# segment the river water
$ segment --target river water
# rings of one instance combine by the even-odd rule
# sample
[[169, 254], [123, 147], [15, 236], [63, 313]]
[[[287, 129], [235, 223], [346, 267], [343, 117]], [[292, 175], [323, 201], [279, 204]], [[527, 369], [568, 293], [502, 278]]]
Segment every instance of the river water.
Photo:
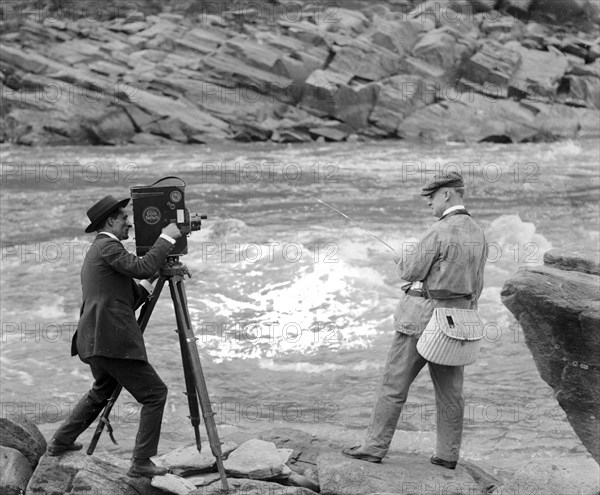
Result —
[[[559, 247], [599, 247], [599, 152], [597, 142], [571, 141], [548, 144], [506, 145], [412, 145], [400, 143], [288, 146], [227, 144], [204, 147], [118, 148], [2, 148], [1, 413], [20, 413], [35, 421], [48, 437], [91, 383], [87, 367], [69, 353], [81, 299], [79, 273], [85, 250], [93, 238], [83, 233], [86, 209], [105, 194], [127, 197], [131, 186], [148, 184], [171, 174], [185, 179], [187, 208], [208, 215], [202, 229], [189, 237], [189, 254], [181, 258], [194, 275], [184, 283], [216, 419], [223, 432], [232, 426], [255, 430], [288, 425], [352, 440], [362, 438], [393, 331], [392, 314], [400, 291], [389, 249], [354, 224], [315, 200], [322, 199], [344, 212], [396, 249], [413, 242], [435, 220], [418, 191], [437, 170], [461, 169], [467, 184], [466, 204], [492, 244], [479, 311], [488, 325], [478, 362], [466, 369], [464, 458], [516, 467], [535, 456], [558, 457], [586, 453], [536, 369], [518, 326], [499, 298], [502, 285], [519, 267], [541, 264], [544, 251]], [[160, 447], [162, 453], [192, 439], [171, 301], [165, 289], [146, 332], [149, 358], [170, 388]], [[429, 374], [424, 370], [414, 384], [397, 429], [422, 433], [424, 451], [434, 446], [435, 403]], [[115, 409], [114, 423], [121, 446], [114, 446], [104, 437], [97, 452], [130, 453], [140, 411], [126, 392]]]

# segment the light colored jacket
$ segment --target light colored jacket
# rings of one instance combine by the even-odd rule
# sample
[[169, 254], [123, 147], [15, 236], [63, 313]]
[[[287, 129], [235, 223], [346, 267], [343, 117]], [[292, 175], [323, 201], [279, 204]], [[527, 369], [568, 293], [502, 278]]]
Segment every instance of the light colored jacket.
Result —
[[419, 242], [404, 249], [404, 257], [396, 267], [401, 278], [409, 282], [421, 282], [429, 298], [422, 298], [401, 294], [401, 299], [394, 316], [396, 331], [419, 337], [431, 318], [434, 308], [441, 307], [475, 309], [483, 288], [484, 267], [487, 256], [487, 247], [483, 231], [468, 214], [465, 210], [455, 210], [440, 219], [428, 229]]

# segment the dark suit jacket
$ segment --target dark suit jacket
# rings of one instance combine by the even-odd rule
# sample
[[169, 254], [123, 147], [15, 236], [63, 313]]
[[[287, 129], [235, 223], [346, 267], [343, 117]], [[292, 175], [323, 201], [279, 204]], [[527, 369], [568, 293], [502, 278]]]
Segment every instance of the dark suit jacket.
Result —
[[159, 270], [173, 246], [170, 242], [159, 237], [151, 249], [142, 258], [128, 252], [120, 242], [100, 233], [94, 241], [86, 255], [81, 272], [83, 299], [78, 326], [72, 341], [72, 355], [78, 354], [82, 360], [95, 356], [148, 361], [143, 338], [135, 316], [135, 310], [144, 302], [148, 295], [146, 290], [138, 286], [132, 278], [142, 279], [150, 277]]

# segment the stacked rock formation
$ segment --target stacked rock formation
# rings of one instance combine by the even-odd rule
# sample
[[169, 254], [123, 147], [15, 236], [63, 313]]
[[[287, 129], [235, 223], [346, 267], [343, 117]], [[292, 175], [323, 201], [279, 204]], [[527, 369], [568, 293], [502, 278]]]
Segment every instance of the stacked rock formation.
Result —
[[[29, 145], [203, 143], [219, 140], [294, 142], [381, 138], [475, 142], [522, 142], [600, 136], [600, 44], [593, 33], [598, 7], [586, 0], [561, 2], [558, 8], [550, 2], [442, 1], [415, 5], [405, 2], [369, 5], [359, 10], [336, 7], [334, 3], [302, 5], [267, 16], [253, 9], [148, 14], [141, 11], [116, 11], [116, 17], [98, 20], [88, 14], [4, 11], [0, 28], [0, 80], [2, 84], [2, 112], [0, 116], [0, 141]], [[571, 16], [558, 25], [555, 21], [566, 15]]]

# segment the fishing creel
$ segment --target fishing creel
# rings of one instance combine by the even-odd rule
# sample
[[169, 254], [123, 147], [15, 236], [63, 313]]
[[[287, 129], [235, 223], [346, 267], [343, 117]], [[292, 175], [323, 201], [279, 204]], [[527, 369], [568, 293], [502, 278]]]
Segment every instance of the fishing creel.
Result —
[[419, 339], [417, 346], [417, 350], [424, 358], [433, 363], [442, 365], [453, 366], [469, 365], [476, 361], [479, 346], [484, 334], [484, 325], [477, 311], [468, 309], [448, 308], [436, 308], [431, 319]]

